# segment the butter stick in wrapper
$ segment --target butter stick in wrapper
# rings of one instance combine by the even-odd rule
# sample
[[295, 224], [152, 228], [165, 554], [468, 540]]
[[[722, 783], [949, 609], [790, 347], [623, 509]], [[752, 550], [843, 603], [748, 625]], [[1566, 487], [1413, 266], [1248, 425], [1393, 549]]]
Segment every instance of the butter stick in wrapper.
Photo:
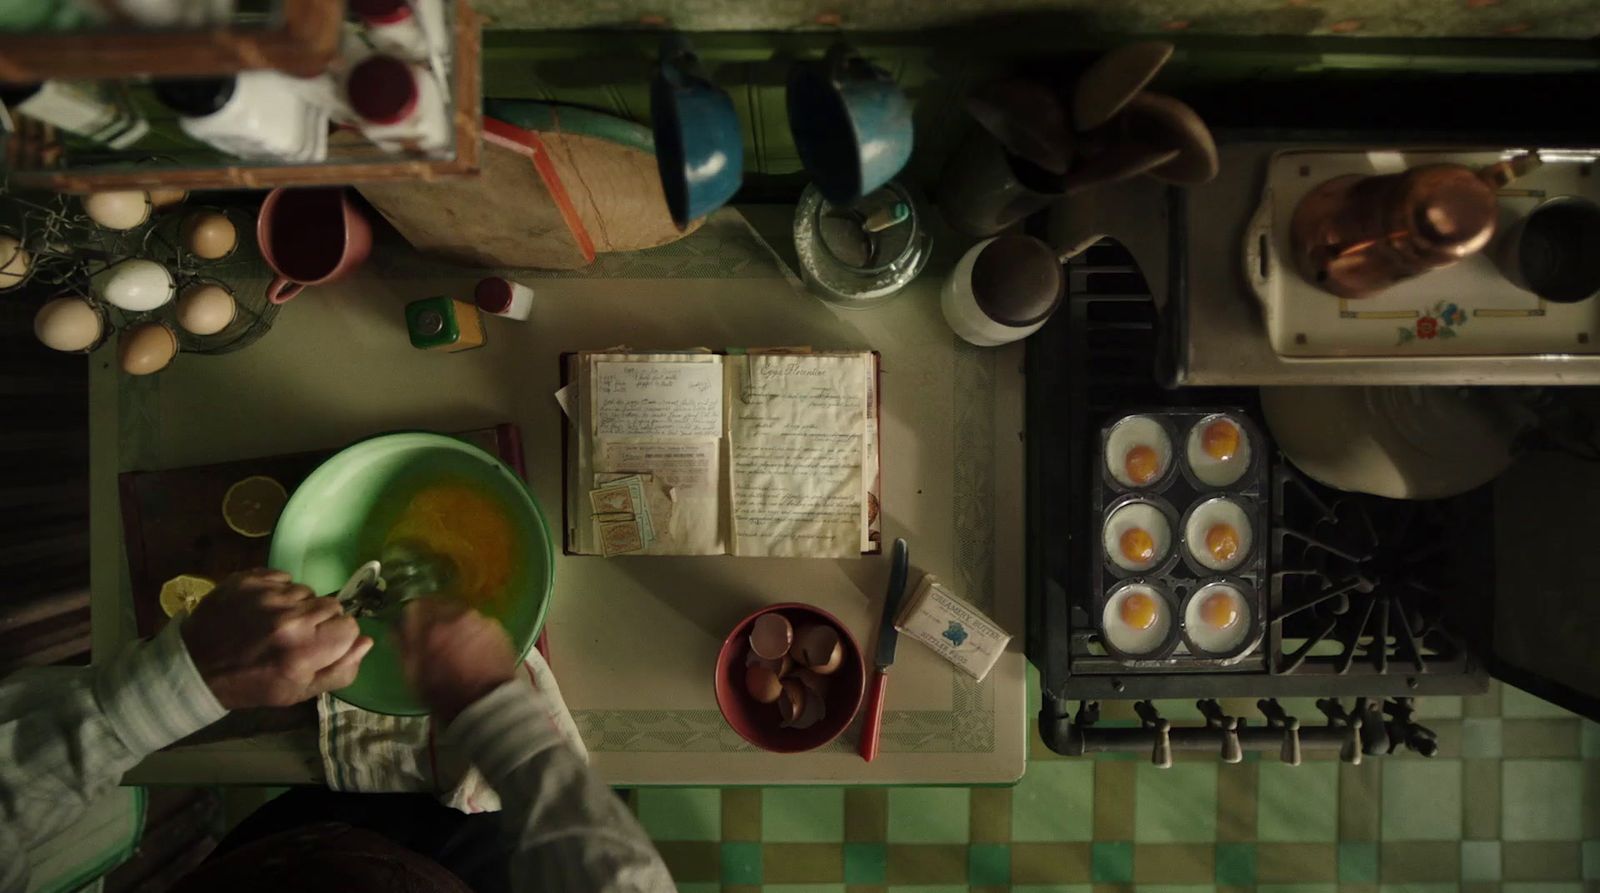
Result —
[[983, 680], [997, 661], [1012, 637], [981, 612], [958, 597], [932, 574], [926, 574], [902, 609], [895, 625], [900, 632], [926, 644], [943, 657], [979, 681]]

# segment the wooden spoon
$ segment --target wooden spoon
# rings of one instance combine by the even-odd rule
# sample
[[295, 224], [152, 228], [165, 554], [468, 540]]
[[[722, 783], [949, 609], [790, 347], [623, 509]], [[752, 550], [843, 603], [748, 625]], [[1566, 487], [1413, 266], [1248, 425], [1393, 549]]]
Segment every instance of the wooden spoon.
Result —
[[1072, 113], [1074, 130], [1082, 132], [1095, 129], [1107, 123], [1154, 78], [1173, 53], [1174, 45], [1163, 41], [1150, 41], [1130, 44], [1108, 52], [1091, 64], [1078, 81], [1074, 89]]
[[1191, 185], [1207, 182], [1216, 177], [1219, 171], [1219, 160], [1216, 144], [1209, 129], [1195, 112], [1183, 102], [1164, 95], [1149, 93], [1142, 93], [1132, 99], [1122, 114], [1126, 131], [1143, 142], [1179, 147], [1178, 156], [1173, 160], [1150, 169], [1148, 173], [1155, 178], [1172, 183]]
[[998, 139], [1008, 152], [1056, 175], [1065, 174], [1071, 161], [1073, 140], [1064, 109], [1054, 92], [1039, 83], [1019, 78], [1013, 78], [990, 83], [974, 92], [966, 101], [967, 110], [985, 130]]

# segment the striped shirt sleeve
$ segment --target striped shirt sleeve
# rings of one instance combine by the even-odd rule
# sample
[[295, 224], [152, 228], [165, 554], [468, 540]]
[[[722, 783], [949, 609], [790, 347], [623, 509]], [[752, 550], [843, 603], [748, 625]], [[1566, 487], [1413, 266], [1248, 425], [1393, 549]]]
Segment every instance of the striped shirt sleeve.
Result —
[[178, 623], [172, 623], [152, 641], [131, 643], [114, 660], [86, 668], [55, 667], [21, 671], [0, 681], [0, 893], [24, 890], [30, 873], [28, 849], [60, 832], [145, 756], [220, 719], [226, 713], [197, 671], [180, 637]]
[[442, 741], [468, 755], [501, 796], [513, 886], [517, 889], [581, 893], [670, 893], [676, 889], [664, 864], [632, 813], [566, 744], [557, 728], [549, 721], [540, 694], [518, 680], [506, 683], [465, 710], [442, 734]]

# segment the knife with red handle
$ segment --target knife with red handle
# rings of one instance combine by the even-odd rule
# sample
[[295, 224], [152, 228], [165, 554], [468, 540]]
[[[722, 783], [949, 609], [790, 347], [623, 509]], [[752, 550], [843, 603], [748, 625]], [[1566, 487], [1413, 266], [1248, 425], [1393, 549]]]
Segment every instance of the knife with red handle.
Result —
[[875, 672], [867, 690], [866, 713], [858, 752], [863, 759], [870, 762], [877, 756], [884, 699], [889, 669], [894, 661], [898, 636], [895, 621], [907, 584], [908, 568], [908, 547], [904, 538], [897, 538], [893, 545], [891, 574], [878, 633], [874, 660]]

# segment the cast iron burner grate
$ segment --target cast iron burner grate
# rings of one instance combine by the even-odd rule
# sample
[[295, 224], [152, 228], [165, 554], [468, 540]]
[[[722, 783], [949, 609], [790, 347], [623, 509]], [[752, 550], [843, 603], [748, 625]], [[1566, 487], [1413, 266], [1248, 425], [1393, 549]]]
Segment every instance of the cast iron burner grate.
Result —
[[1274, 469], [1273, 544], [1271, 585], [1272, 631], [1270, 671], [1276, 674], [1405, 675], [1409, 677], [1466, 672], [1470, 653], [1455, 607], [1468, 598], [1486, 575], [1473, 573], [1472, 561], [1485, 554], [1474, 545], [1474, 527], [1487, 528], [1488, 514], [1473, 510], [1471, 497], [1440, 501], [1406, 501], [1335, 491], [1313, 483], [1282, 462]]

